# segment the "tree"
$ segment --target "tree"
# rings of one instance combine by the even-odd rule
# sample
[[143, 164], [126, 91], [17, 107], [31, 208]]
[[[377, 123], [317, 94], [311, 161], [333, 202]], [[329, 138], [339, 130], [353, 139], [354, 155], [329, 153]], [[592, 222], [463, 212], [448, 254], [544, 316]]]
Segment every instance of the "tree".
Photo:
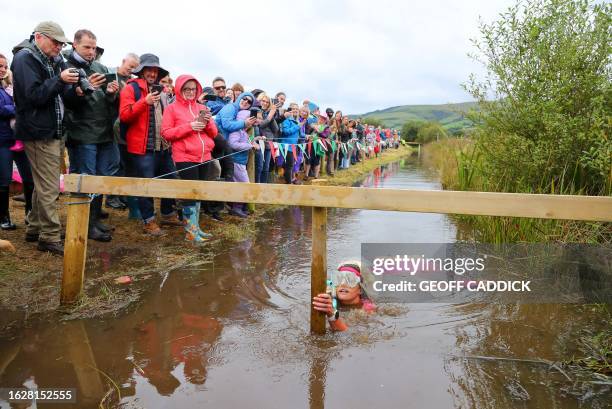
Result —
[[426, 143], [438, 140], [442, 138], [446, 138], [448, 135], [444, 129], [439, 123], [435, 122], [427, 122], [422, 125], [419, 129], [416, 137], [416, 141], [422, 143]]
[[415, 142], [419, 129], [426, 123], [423, 121], [415, 120], [411, 120], [403, 124], [401, 129], [401, 133], [402, 139], [408, 142]]
[[365, 117], [367, 118], [363, 118], [362, 122], [363, 124], [367, 124], [375, 127], [382, 126], [380, 127], [386, 128], [385, 124], [380, 120], [376, 118], [372, 117]]
[[481, 110], [473, 119], [477, 126], [478, 146], [482, 153], [483, 170], [487, 179], [498, 181], [508, 190], [583, 192], [593, 194], [610, 194], [612, 181], [611, 158], [612, 152], [610, 136], [612, 102], [611, 23], [612, 7], [610, 3], [587, 0], [528, 0], [519, 2], [500, 16], [499, 20], [490, 24], [481, 24], [479, 39], [474, 40], [477, 52], [473, 57], [484, 64], [486, 71], [485, 77], [479, 80], [473, 74], [465, 87], [479, 102]]

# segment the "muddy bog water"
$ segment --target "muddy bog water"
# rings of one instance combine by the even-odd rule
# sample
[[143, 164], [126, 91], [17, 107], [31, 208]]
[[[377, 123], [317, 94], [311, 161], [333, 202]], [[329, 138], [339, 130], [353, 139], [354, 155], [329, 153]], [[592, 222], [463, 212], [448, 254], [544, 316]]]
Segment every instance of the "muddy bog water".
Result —
[[[557, 361], [566, 359], [576, 352], [566, 349], [567, 339], [577, 333], [591, 318], [577, 305], [455, 305], [421, 304], [383, 305], [375, 315], [365, 316], [355, 310], [345, 313], [351, 328], [345, 333], [329, 333], [322, 337], [309, 335], [310, 215], [309, 208], [290, 208], [269, 214], [261, 221], [256, 238], [237, 244], [214, 243], [201, 250], [203, 262], [189, 268], [169, 271], [150, 281], [142, 299], [118, 316], [50, 324], [36, 323], [0, 341], [0, 387], [15, 387], [36, 384], [39, 388], [66, 387], [77, 388], [78, 404], [52, 405], [48, 407], [95, 408], [108, 392], [110, 407], [133, 408], [370, 408], [374, 407], [455, 408], [603, 408], [610, 404], [612, 396], [606, 386], [582, 388], [549, 365], [475, 358], [485, 356]], [[328, 264], [331, 269], [343, 260], [359, 258], [361, 242], [443, 243], [455, 241], [460, 231], [445, 215], [330, 209], [328, 223]], [[374, 171], [362, 184], [381, 188], [441, 189], [438, 181], [411, 158]], [[0, 401], [0, 408], [29, 406], [19, 405]], [[105, 263], [114, 263], [112, 253]]]

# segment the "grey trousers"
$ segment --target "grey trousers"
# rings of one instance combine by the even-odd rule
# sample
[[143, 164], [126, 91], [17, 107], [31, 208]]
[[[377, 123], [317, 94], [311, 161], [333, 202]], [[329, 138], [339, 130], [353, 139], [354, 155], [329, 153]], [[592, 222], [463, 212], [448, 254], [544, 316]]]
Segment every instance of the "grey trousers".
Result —
[[32, 198], [32, 209], [27, 218], [28, 223], [27, 234], [32, 235], [38, 234], [40, 241], [55, 243], [61, 241], [60, 233], [61, 229], [57, 200], [59, 195], [61, 146], [61, 141], [57, 139], [35, 141], [24, 141], [26, 154], [30, 162], [34, 184], [34, 190]]

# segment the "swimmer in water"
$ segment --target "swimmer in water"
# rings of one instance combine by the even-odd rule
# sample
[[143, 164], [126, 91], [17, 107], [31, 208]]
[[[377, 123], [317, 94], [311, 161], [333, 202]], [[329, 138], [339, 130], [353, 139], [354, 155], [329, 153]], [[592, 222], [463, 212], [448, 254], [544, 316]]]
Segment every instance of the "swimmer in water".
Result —
[[363, 287], [363, 279], [361, 275], [361, 263], [358, 261], [346, 261], [339, 264], [337, 271], [332, 274], [331, 284], [332, 284], [330, 293], [323, 293], [319, 294], [313, 298], [313, 307], [317, 310], [326, 313], [331, 329], [335, 331], [344, 331], [349, 328], [345, 321], [340, 317], [340, 313], [335, 305], [334, 300], [341, 305], [345, 306], [360, 307], [369, 312], [373, 311], [377, 308], [367, 296]]

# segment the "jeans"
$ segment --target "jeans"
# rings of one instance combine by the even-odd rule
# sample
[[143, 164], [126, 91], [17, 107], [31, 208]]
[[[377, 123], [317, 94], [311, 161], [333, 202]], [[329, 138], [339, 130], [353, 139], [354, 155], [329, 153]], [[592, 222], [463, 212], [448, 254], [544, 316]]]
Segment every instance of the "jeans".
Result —
[[271, 150], [269, 149], [265, 149], [264, 151], [262, 167], [261, 175], [260, 176], [259, 183], [269, 183], [270, 166], [271, 156]]
[[0, 217], [8, 215], [8, 207], [9, 209], [8, 196], [9, 188], [12, 180], [13, 168], [13, 161], [17, 166], [18, 170], [22, 180], [23, 191], [25, 198], [25, 211], [26, 217], [32, 207], [32, 198], [34, 186], [31, 168], [27, 157], [25, 151], [12, 152], [8, 146], [6, 147], [0, 147], [0, 192], [6, 192], [2, 199], [2, 203], [0, 203]]
[[17, 152], [11, 151], [9, 147], [0, 147], [0, 186], [8, 186], [11, 184], [13, 171], [13, 161], [17, 166], [18, 170], [24, 184], [33, 184], [32, 174], [30, 164], [27, 158], [25, 151]]
[[71, 167], [76, 173], [83, 174], [105, 176], [114, 176], [119, 169], [119, 153], [117, 145], [113, 142], [109, 142], [98, 144], [75, 144], [69, 150]]
[[256, 149], [254, 153], [254, 157], [255, 161], [254, 166], [255, 174], [254, 179], [255, 177], [254, 183], [262, 183], [261, 177], [263, 172], [264, 159], [262, 153], [260, 149]]
[[293, 155], [290, 151], [286, 156], [283, 166], [284, 170], [284, 179], [286, 184], [291, 184], [293, 180], [293, 175], [294, 159]]
[[[174, 163], [172, 159], [171, 150], [165, 150], [153, 152], [148, 151], [143, 155], [133, 154], [129, 154], [130, 167], [134, 177], [147, 178], [152, 178], [176, 171]], [[154, 219], [154, 203], [153, 198], [145, 197], [138, 197], [138, 203], [143, 220], [147, 223]], [[171, 215], [175, 210], [175, 200], [171, 199], [161, 198], [161, 211], [162, 215]], [[163, 179], [178, 179], [177, 173], [174, 173], [163, 177]]]

